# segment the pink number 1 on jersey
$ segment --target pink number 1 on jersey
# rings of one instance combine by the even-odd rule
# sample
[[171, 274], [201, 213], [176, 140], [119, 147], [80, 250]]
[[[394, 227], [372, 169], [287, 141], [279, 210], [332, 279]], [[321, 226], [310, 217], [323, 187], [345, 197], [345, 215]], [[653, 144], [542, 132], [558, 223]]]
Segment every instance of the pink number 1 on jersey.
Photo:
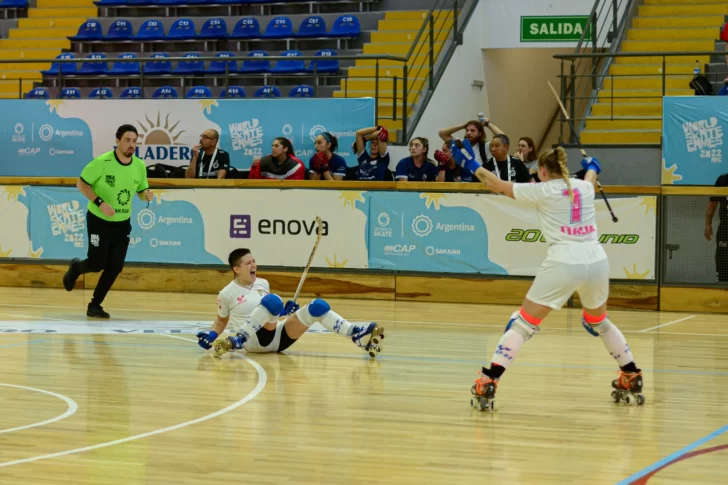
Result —
[[[580, 193], [579, 189], [573, 189], [574, 199], [571, 205], [571, 213], [570, 222], [571, 224], [578, 223], [582, 221], [582, 197]], [[562, 193], [563, 195], [568, 197], [569, 195], [568, 189], [564, 189]]]

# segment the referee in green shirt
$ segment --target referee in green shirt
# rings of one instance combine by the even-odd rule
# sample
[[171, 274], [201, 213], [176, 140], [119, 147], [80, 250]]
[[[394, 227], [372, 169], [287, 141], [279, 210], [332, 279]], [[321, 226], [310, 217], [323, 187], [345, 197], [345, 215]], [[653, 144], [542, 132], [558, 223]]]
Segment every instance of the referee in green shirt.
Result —
[[63, 278], [63, 283], [66, 290], [71, 292], [78, 277], [86, 273], [103, 271], [95, 288], [92, 300], [87, 307], [87, 317], [110, 318], [109, 314], [103, 310], [101, 304], [117, 277], [123, 269], [130, 238], [131, 222], [132, 195], [136, 193], [142, 200], [151, 201], [154, 195], [149, 188], [144, 162], [134, 155], [139, 131], [132, 125], [127, 124], [119, 127], [116, 133], [116, 142], [117, 148], [94, 159], [83, 170], [76, 187], [89, 200], [87, 213], [88, 249], [87, 259], [74, 258]]

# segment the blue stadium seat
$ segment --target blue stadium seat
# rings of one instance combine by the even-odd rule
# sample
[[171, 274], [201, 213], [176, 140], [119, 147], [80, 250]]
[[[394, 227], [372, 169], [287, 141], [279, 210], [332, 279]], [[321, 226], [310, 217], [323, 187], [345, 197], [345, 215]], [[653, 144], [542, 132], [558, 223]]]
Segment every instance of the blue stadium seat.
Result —
[[153, 59], [160, 59], [153, 61], [148, 61], [143, 65], [144, 73], [148, 75], [160, 75], [171, 74], [172, 70], [172, 65], [171, 61], [167, 60], [170, 57], [168, 53], [160, 52], [159, 53], [155, 53], [150, 57]]
[[270, 60], [266, 58], [269, 56], [267, 52], [260, 50], [252, 51], [248, 54], [248, 59], [244, 60], [238, 72], [243, 73], [265, 73], [270, 71]]
[[80, 97], [80, 91], [78, 88], [70, 87], [65, 87], [67, 88], [62, 88], [60, 95], [61, 100], [62, 99], [79, 99]]
[[203, 24], [197, 37], [201, 39], [225, 39], [228, 37], [227, 28], [227, 24], [223, 18], [210, 18]]
[[293, 37], [293, 26], [292, 22], [288, 17], [282, 16], [278, 16], [271, 20], [268, 24], [262, 37], [265, 38], [286, 38]]
[[178, 94], [177, 90], [173, 87], [169, 86], [164, 86], [159, 88], [154, 92], [152, 97], [155, 99], [162, 98], [178, 98]]
[[142, 89], [138, 87], [127, 87], [122, 93], [120, 97], [120, 98], [131, 99], [140, 99], [142, 96]]
[[110, 25], [105, 38], [107, 40], [129, 40], [133, 37], [133, 33], [132, 24], [127, 20], [123, 19], [119, 19], [114, 22]]
[[226, 89], [221, 92], [221, 98], [243, 98], [247, 97], [245, 90], [242, 86], [230, 86]]
[[232, 32], [229, 37], [231, 39], [246, 39], [259, 38], [261, 37], [259, 19], [252, 17], [245, 17], [238, 21], [235, 25]]
[[195, 24], [190, 18], [182, 18], [173, 23], [167, 35], [167, 40], [184, 40], [195, 39], [197, 36]]
[[212, 92], [208, 87], [204, 86], [194, 86], [188, 90], [185, 97], [188, 98], [212, 98]]
[[106, 87], [96, 88], [89, 93], [89, 99], [102, 99], [113, 98], [113, 93], [111, 89]]
[[278, 60], [275, 65], [271, 70], [271, 72], [280, 73], [296, 73], [305, 72], [305, 62], [301, 59], [295, 59], [303, 55], [299, 50], [289, 50], [282, 53], [281, 56], [288, 57], [292, 60]]
[[[90, 75], [97, 74], [106, 74], [108, 67], [108, 62], [92, 62], [84, 61], [81, 65], [80, 69], [78, 70], [78, 74]], [[92, 53], [87, 56], [86, 59], [107, 59], [106, 55], [102, 53]]]
[[24, 8], [28, 7], [28, 0], [0, 0], [0, 8]]
[[31, 99], [49, 99], [49, 94], [46, 88], [38, 87], [33, 89], [29, 92], [25, 94], [24, 98]]
[[275, 97], [280, 97], [281, 95], [279, 89], [275, 86], [264, 86], [255, 91], [254, 97], [259, 98], [264, 97], [268, 98]]
[[332, 37], [358, 37], [361, 32], [360, 24], [358, 18], [353, 15], [342, 15], [336, 19], [329, 34]]
[[67, 38], [72, 41], [91, 40], [103, 40], [103, 33], [101, 24], [98, 21], [92, 20], [84, 23], [80, 26], [76, 35]]
[[321, 59], [312, 60], [306, 70], [308, 72], [314, 72], [324, 74], [336, 74], [339, 70], [339, 63], [336, 51], [329, 49], [324, 49], [319, 51], [314, 55], [317, 57], [321, 57]]
[[322, 16], [311, 16], [306, 18], [302, 21], [296, 34], [297, 37], [326, 37], [326, 23]]
[[140, 27], [136, 35], [136, 39], [141, 40], [162, 40], [166, 37], [164, 29], [164, 26], [160, 20], [154, 19], [149, 19], [144, 22]]
[[215, 57], [222, 60], [211, 61], [205, 73], [216, 74], [224, 74], [226, 69], [227, 64], [228, 73], [233, 73], [237, 72], [237, 62], [233, 60], [228, 61], [224, 58], [234, 57], [235, 53], [227, 51], [217, 53]]
[[[76, 74], [77, 70], [76, 63], [63, 63], [61, 67], [61, 63], [52, 63], [51, 68], [45, 71], [41, 71], [41, 74], [46, 75], [59, 75], [59, 70], [64, 74]], [[77, 59], [73, 53], [63, 53], [56, 56], [56, 59]]]
[[291, 89], [288, 95], [288, 97], [306, 98], [310, 98], [314, 97], [314, 90], [313, 86], [307, 85], [300, 85]]
[[[108, 74], [113, 75], [138, 75], [140, 72], [140, 64], [138, 61], [134, 62], [127, 62], [115, 61], [112, 66], [108, 73]], [[118, 55], [118, 59], [138, 59], [137, 54], [130, 52]]]
[[102, 7], [117, 6], [123, 6], [127, 4], [127, 0], [98, 0], [93, 2], [96, 6]]
[[191, 75], [198, 74], [203, 74], [205, 70], [204, 61], [197, 59], [201, 57], [199, 53], [195, 52], [191, 52], [189, 53], [185, 53], [183, 57], [191, 60], [179, 61], [174, 71], [175, 74], [187, 74]]

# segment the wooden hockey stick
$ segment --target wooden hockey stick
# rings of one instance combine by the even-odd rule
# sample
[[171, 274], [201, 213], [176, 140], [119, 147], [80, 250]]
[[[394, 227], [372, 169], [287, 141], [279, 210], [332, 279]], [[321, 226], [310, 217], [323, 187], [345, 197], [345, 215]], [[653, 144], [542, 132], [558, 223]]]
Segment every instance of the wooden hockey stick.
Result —
[[322, 225], [322, 219], [318, 216], [316, 217], [317, 233], [317, 237], [305, 268], [302, 275], [295, 293], [293, 297], [293, 302], [297, 301], [299, 295], [305, 281], [308, 272], [313, 262], [316, 251], [322, 237], [323, 228]]

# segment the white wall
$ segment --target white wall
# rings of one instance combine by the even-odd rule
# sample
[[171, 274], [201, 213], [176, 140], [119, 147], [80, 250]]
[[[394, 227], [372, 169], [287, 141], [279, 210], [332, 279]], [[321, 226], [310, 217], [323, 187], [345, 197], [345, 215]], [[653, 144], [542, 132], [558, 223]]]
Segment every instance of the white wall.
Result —
[[[486, 6], [481, 11], [481, 20], [483, 28], [483, 33], [481, 47], [485, 49], [504, 48], [535, 48], [576, 47], [576, 42], [520, 42], [521, 16], [590, 15], [595, 0], [480, 0], [480, 4]], [[612, 13], [610, 5], [603, 9], [602, 15], [611, 19]], [[608, 29], [604, 28], [600, 35], [600, 45], [603, 45]], [[620, 20], [627, 2], [621, 0], [619, 15]], [[596, 25], [601, 26], [604, 20], [599, 18]]]
[[[442, 142], [438, 136], [438, 131], [443, 128], [460, 124], [472, 119], [477, 119], [477, 114], [481, 111], [487, 114], [489, 112], [485, 88], [471, 86], [474, 80], [485, 82], [481, 44], [482, 25], [480, 24], [487, 2], [480, 0], [464, 32], [462, 45], [458, 46], [414, 131], [414, 137], [420, 136], [430, 139], [430, 159], [436, 149], [440, 149]], [[408, 147], [390, 147], [391, 169], [393, 170], [399, 160], [409, 155]]]

